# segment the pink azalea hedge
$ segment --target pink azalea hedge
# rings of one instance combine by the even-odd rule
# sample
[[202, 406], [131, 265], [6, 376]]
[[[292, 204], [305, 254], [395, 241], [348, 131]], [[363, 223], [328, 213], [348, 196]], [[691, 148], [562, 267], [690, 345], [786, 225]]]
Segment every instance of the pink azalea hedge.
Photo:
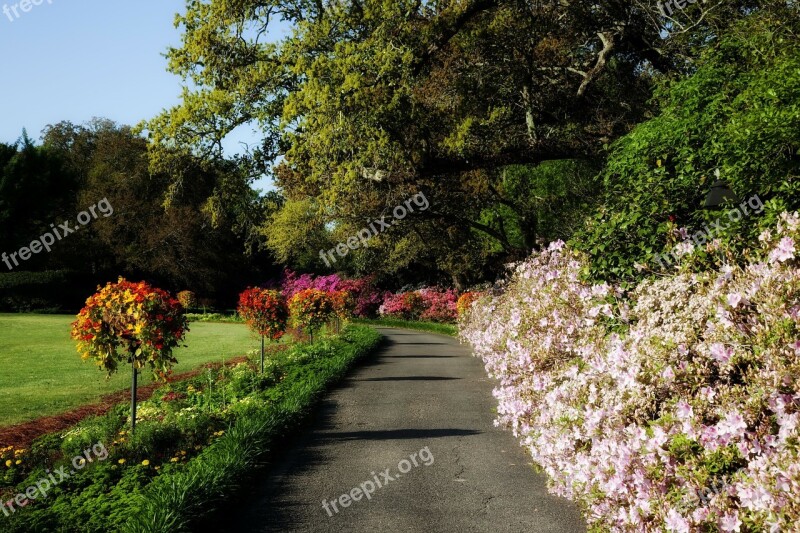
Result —
[[343, 279], [336, 274], [325, 276], [317, 276], [310, 274], [304, 274], [300, 275], [288, 269], [284, 272], [284, 277], [282, 281], [282, 292], [288, 301], [296, 294], [307, 289], [316, 289], [328, 293], [335, 293], [341, 291], [345, 291], [352, 295], [355, 301], [354, 315], [358, 317], [367, 318], [375, 316], [384, 298], [384, 293], [376, 288], [373, 276], [356, 279]]
[[353, 296], [355, 303], [354, 315], [361, 318], [370, 318], [377, 315], [412, 320], [421, 320], [439, 322], [455, 322], [457, 317], [457, 303], [459, 295], [455, 290], [426, 287], [420, 290], [395, 293], [378, 290], [373, 276], [355, 279], [344, 279], [337, 275], [318, 276], [311, 274], [298, 274], [290, 270], [286, 270], [281, 284], [283, 294], [288, 301], [297, 293], [313, 288], [330, 294], [345, 291]]
[[454, 289], [440, 289], [427, 287], [416, 291], [411, 291], [392, 294], [387, 294], [379, 311], [381, 315], [409, 320], [419, 320], [439, 322], [456, 322], [458, 294]]
[[580, 503], [594, 531], [722, 531], [727, 532], [796, 531], [800, 518], [800, 279], [795, 244], [800, 236], [799, 216], [783, 214], [776, 231], [762, 234], [763, 250], [744, 267], [725, 266], [718, 271], [699, 273], [681, 271], [672, 276], [644, 281], [628, 294], [608, 284], [588, 285], [578, 279], [585, 261], [559, 242], [518, 266], [502, 295], [481, 298], [462, 321], [462, 339], [470, 343], [499, 383], [494, 393], [499, 403], [497, 424], [509, 428], [549, 476], [551, 491]]

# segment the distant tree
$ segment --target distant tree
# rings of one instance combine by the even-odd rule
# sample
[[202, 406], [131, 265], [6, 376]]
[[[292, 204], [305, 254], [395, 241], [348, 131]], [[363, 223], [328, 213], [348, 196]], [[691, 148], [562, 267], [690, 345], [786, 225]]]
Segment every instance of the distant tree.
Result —
[[[78, 194], [77, 205], [91, 205], [106, 197], [115, 210], [114, 216], [99, 219], [86, 229], [95, 240], [92, 247], [106, 250], [105, 269], [146, 275], [177, 288], [187, 287], [208, 294], [228, 285], [236, 285], [242, 282], [230, 282], [231, 277], [254, 271], [247, 254], [257, 253], [261, 241], [255, 225], [262, 222], [265, 213], [257, 193], [250, 187], [251, 181], [233, 161], [205, 161], [186, 155], [172, 159], [176, 165], [180, 162], [181, 173], [177, 175], [153, 171], [149, 161], [147, 141], [128, 128], [105, 120], [95, 120], [83, 126], [61, 123], [48, 127], [43, 136], [44, 148], [60, 156], [72, 172], [79, 172], [82, 185]], [[237, 272], [230, 269], [232, 258], [239, 257]]]

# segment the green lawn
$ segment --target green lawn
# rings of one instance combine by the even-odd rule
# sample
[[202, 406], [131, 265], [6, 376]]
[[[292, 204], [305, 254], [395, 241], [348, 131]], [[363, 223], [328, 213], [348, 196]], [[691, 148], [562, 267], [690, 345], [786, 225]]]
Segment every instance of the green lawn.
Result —
[[385, 318], [379, 319], [357, 319], [353, 322], [358, 324], [381, 327], [391, 327], [417, 330], [446, 335], [454, 337], [458, 336], [458, 329], [457, 325], [441, 323]]
[[[70, 338], [70, 323], [74, 320], [74, 316], [52, 315], [0, 314], [0, 427], [60, 413], [81, 405], [97, 401], [101, 395], [130, 387], [130, 370], [126, 368], [109, 380], [91, 361], [83, 361], [76, 351], [75, 344]], [[220, 361], [243, 355], [260, 345], [243, 324], [195, 323], [190, 324], [191, 330], [186, 339], [187, 348], [180, 348], [175, 352], [179, 363], [174, 370], [179, 373], [188, 371], [210, 361]], [[146, 370], [139, 383], [147, 384], [152, 382], [152, 375]]]

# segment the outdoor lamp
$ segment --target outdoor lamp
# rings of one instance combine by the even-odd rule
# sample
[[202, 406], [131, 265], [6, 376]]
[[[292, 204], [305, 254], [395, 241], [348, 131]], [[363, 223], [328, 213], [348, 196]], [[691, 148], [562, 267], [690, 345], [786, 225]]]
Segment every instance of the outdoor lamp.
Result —
[[704, 203], [704, 208], [716, 208], [728, 203], [738, 203], [738, 198], [725, 180], [719, 179], [719, 169], [715, 173], [717, 180], [713, 183]]

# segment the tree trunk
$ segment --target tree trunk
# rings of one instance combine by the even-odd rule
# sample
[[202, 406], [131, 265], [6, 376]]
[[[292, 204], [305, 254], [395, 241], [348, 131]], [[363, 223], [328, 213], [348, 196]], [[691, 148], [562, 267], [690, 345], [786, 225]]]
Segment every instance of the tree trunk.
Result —
[[135, 434], [136, 423], [137, 403], [138, 375], [138, 371], [136, 368], [136, 364], [135, 359], [132, 355], [132, 377], [131, 400], [131, 437]]

